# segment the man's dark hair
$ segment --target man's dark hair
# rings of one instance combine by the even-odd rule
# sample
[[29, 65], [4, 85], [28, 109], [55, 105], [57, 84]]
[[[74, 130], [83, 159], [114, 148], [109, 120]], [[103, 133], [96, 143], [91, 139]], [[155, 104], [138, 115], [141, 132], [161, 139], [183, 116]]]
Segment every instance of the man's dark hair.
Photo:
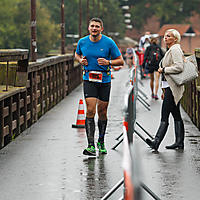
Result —
[[94, 21], [97, 22], [99, 22], [102, 28], [103, 26], [103, 21], [99, 18], [92, 18], [91, 20], [90, 18], [89, 24]]

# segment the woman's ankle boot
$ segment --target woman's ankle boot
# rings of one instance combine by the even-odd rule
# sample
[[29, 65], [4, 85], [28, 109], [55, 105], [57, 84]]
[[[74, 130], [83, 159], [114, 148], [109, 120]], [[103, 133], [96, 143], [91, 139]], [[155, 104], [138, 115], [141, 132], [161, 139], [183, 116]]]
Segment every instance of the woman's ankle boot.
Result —
[[184, 125], [182, 119], [181, 121], [177, 121], [173, 122], [175, 123], [175, 143], [171, 145], [165, 147], [168, 149], [184, 149]]
[[153, 149], [157, 151], [157, 148], [158, 150], [160, 144], [164, 137], [167, 131], [168, 126], [168, 122], [162, 121], [161, 122], [157, 132], [154, 140], [151, 140], [147, 138], [146, 141], [149, 146]]

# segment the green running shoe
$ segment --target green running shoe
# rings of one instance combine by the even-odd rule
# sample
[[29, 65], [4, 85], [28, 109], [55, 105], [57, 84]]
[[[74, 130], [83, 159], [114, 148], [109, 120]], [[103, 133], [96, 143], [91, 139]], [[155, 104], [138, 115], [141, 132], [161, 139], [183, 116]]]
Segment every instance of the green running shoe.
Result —
[[104, 143], [97, 142], [97, 146], [99, 150], [99, 152], [103, 154], [107, 154], [107, 151], [105, 147]]
[[91, 146], [87, 147], [85, 150], [84, 148], [83, 154], [86, 155], [92, 156], [96, 156], [96, 151], [94, 146]]

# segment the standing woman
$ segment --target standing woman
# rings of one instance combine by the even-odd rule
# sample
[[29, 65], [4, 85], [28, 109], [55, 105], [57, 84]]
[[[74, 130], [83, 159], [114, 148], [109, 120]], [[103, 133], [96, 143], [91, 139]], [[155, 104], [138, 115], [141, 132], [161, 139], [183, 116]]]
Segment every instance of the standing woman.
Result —
[[181, 38], [180, 33], [174, 29], [170, 29], [165, 32], [164, 41], [168, 48], [168, 50], [165, 54], [164, 58], [160, 63], [160, 67], [158, 70], [159, 73], [162, 73], [163, 78], [162, 76], [163, 101], [161, 113], [161, 120], [160, 125], [157, 132], [154, 140], [146, 139], [146, 141], [152, 149], [157, 150], [167, 131], [169, 118], [170, 112], [174, 118], [175, 132], [175, 143], [169, 146], [166, 146], [167, 149], [184, 149], [184, 126], [180, 111], [180, 101], [183, 95], [184, 91], [184, 86], [179, 86], [170, 78], [169, 74], [173, 73], [174, 74], [179, 73], [183, 71], [183, 53], [180, 46], [180, 42]]

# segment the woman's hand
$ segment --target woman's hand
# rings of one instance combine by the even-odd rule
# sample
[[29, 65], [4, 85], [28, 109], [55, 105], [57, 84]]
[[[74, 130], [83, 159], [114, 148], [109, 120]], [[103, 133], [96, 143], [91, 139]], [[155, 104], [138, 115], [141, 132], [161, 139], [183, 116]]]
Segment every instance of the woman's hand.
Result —
[[162, 89], [162, 93], [161, 98], [163, 101], [165, 93], [165, 89], [163, 87]]
[[164, 98], [164, 91], [161, 96], [162, 101]]
[[159, 68], [158, 71], [160, 73], [164, 72], [163, 71], [163, 68]]

